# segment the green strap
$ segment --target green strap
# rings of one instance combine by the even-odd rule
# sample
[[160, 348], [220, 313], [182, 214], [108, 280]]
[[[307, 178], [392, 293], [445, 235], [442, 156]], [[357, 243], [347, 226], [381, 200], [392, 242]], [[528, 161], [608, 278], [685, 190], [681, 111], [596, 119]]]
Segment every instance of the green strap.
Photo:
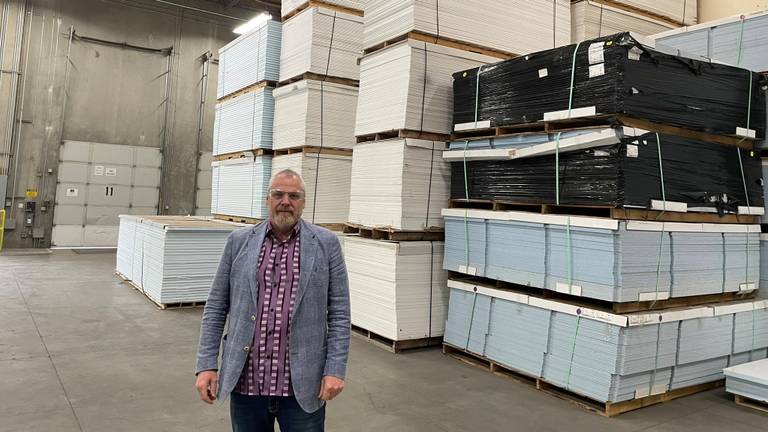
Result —
[[559, 158], [560, 142], [561, 132], [558, 132], [556, 136], [555, 161], [555, 197], [556, 205], [560, 205], [560, 196], [559, 173]]
[[568, 118], [571, 118], [572, 105], [573, 99], [574, 84], [575, 76], [575, 71], [576, 55], [580, 45], [581, 41], [576, 44], [573, 54], [571, 73], [570, 87], [569, 91], [568, 112]]
[[577, 319], [575, 331], [574, 336], [572, 342], [571, 355], [565, 389], [570, 389], [570, 382], [572, 374], [575, 355], [575, 351], [581, 320], [581, 311], [580, 308], [577, 312]]

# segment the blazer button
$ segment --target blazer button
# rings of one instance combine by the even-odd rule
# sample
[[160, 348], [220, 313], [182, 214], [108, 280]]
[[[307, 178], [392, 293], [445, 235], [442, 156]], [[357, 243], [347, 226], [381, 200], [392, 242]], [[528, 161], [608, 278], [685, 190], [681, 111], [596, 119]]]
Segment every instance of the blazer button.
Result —
[[255, 321], [256, 320], [256, 316], [254, 315], [252, 315], [251, 318], [252, 321]]
[[247, 346], [242, 349], [246, 352], [247, 352], [251, 349], [249, 348], [251, 347]]

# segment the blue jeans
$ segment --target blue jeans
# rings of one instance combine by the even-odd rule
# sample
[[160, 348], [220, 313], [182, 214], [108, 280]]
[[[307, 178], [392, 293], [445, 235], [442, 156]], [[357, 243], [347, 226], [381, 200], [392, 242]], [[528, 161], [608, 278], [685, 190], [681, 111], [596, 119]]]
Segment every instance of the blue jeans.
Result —
[[276, 418], [282, 432], [323, 432], [325, 419], [325, 405], [313, 413], [308, 413], [303, 410], [293, 396], [285, 397], [261, 396], [250, 396], [232, 392], [230, 398], [230, 413], [233, 432], [273, 432]]

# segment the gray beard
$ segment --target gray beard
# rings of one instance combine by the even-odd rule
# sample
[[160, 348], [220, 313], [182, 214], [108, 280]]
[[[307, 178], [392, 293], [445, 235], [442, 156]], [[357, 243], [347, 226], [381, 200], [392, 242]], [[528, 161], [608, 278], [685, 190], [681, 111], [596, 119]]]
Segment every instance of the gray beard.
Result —
[[273, 225], [277, 228], [281, 230], [286, 230], [295, 226], [301, 216], [296, 216], [292, 214], [283, 212], [276, 212], [272, 217], [271, 221]]

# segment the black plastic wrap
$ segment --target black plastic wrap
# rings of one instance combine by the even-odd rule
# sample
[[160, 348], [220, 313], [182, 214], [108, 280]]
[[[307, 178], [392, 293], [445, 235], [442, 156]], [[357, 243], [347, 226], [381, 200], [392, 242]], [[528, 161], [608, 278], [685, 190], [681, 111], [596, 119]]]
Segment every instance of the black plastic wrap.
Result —
[[[595, 106], [597, 114], [617, 114], [714, 134], [734, 135], [737, 127], [746, 127], [749, 110], [749, 128], [755, 130], [759, 138], [764, 136], [766, 119], [765, 76], [739, 68], [674, 56], [644, 47], [626, 32], [580, 43], [576, 55], [572, 109]], [[568, 110], [573, 56], [576, 45], [569, 45], [454, 74], [454, 124], [491, 120], [492, 125], [499, 126], [542, 121], [546, 112]], [[750, 95], [750, 74], [752, 78], [752, 90]], [[477, 101], [477, 120], [474, 114]]]
[[[662, 200], [662, 190], [656, 134], [649, 133], [642, 136], [625, 138], [619, 144], [559, 154], [560, 205], [608, 205], [616, 207], [633, 207], [650, 208], [651, 200]], [[735, 212], [738, 206], [747, 206], [739, 162], [740, 151], [750, 206], [763, 207], [761, 162], [756, 152], [669, 135], [660, 135], [665, 196], [667, 201], [685, 202], [690, 207], [708, 207], [721, 212]], [[540, 204], [555, 204], [555, 155], [500, 161], [467, 161], [467, 180], [470, 199], [478, 199]], [[464, 161], [452, 162], [451, 198], [465, 198]]]

